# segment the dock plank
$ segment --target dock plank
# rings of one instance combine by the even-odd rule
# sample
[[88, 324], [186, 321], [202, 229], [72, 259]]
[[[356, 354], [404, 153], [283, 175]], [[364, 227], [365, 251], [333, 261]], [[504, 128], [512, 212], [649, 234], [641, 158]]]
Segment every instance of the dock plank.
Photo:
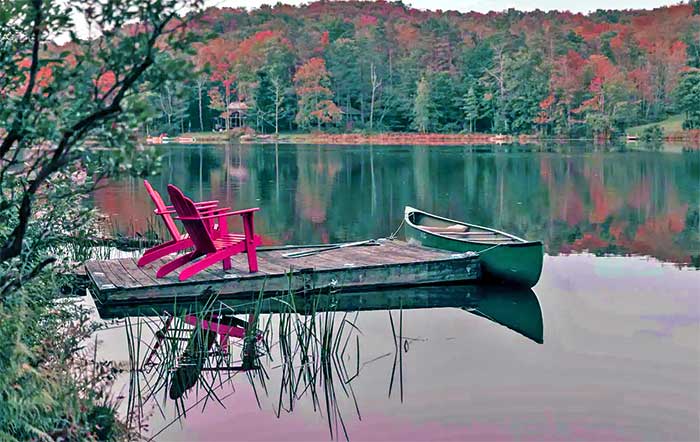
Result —
[[164, 302], [175, 297], [197, 299], [208, 286], [227, 297], [246, 297], [259, 293], [263, 286], [266, 295], [283, 293], [290, 289], [297, 291], [315, 289], [333, 288], [348, 291], [474, 281], [480, 277], [480, 266], [478, 257], [431, 249], [398, 241], [384, 241], [379, 246], [359, 247], [350, 247], [326, 251], [302, 258], [286, 259], [282, 255], [289, 253], [288, 249], [258, 251], [259, 273], [249, 273], [246, 254], [240, 254], [233, 257], [231, 270], [225, 272], [220, 264], [213, 266], [186, 281], [178, 281], [178, 270], [163, 278], [156, 278], [155, 271], [168, 260], [160, 260], [142, 268], [138, 267], [133, 258], [105, 261], [94, 261], [87, 264], [85, 268], [93, 287], [93, 294], [102, 302], [128, 303], [133, 302]]

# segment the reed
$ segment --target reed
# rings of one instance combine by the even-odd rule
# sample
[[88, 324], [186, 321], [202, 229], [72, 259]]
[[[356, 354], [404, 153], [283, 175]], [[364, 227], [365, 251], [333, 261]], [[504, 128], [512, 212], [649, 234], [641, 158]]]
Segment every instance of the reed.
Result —
[[[356, 324], [359, 313], [338, 312], [334, 308], [336, 294], [310, 290], [296, 293], [290, 289], [284, 296], [265, 298], [262, 291], [247, 302], [232, 302], [220, 299], [216, 293], [206, 293], [206, 302], [185, 306], [174, 304], [168, 312], [154, 312], [152, 317], [129, 319], [125, 322], [130, 373], [128, 411], [132, 431], [142, 431], [145, 427], [139, 426], [148, 416], [149, 412], [158, 412], [165, 418], [165, 404], [171, 400], [175, 405], [175, 414], [166, 427], [182, 420], [193, 407], [205, 408], [208, 403], [215, 402], [223, 406], [223, 400], [235, 390], [234, 377], [242, 372], [262, 409], [265, 396], [269, 398], [272, 379], [277, 391], [272, 400], [276, 416], [293, 412], [302, 402], [306, 402], [326, 419], [331, 439], [349, 438], [344, 416], [343, 401], [350, 400], [357, 416], [361, 420], [359, 405], [352, 384], [360, 372], [360, 330]], [[242, 338], [223, 339], [215, 333], [202, 327], [202, 318], [216, 324], [245, 323], [245, 332]], [[190, 315], [198, 317], [194, 326], [185, 319]], [[247, 320], [238, 319], [239, 315], [247, 315]]]

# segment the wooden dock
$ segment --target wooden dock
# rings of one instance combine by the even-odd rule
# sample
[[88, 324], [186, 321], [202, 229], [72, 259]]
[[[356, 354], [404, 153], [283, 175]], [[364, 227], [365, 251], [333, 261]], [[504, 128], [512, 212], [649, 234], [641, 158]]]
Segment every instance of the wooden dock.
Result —
[[164, 278], [156, 278], [155, 272], [165, 261], [159, 261], [141, 268], [136, 265], [137, 258], [126, 258], [103, 261], [91, 261], [86, 264], [86, 272], [90, 282], [90, 288], [97, 302], [107, 303], [164, 302], [175, 299], [190, 300], [199, 298], [208, 289], [214, 290], [220, 297], [249, 297], [264, 291], [265, 295], [283, 294], [291, 290], [297, 292], [312, 290], [338, 290], [344, 292], [376, 290], [424, 285], [464, 283], [478, 280], [481, 276], [479, 257], [472, 253], [462, 254], [410, 245], [402, 241], [388, 240], [373, 246], [350, 247], [325, 251], [308, 257], [287, 259], [282, 255], [294, 251], [312, 250], [304, 247], [270, 250], [259, 250], [258, 255], [259, 272], [248, 273], [246, 257], [243, 253], [232, 257], [232, 270], [224, 271], [220, 265], [212, 267], [183, 282], [179, 281], [176, 272]]

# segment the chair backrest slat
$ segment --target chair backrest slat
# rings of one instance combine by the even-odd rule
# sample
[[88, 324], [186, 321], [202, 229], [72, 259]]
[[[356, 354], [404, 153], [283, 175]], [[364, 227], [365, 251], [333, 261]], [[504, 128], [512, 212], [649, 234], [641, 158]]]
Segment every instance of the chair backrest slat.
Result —
[[[163, 200], [161, 196], [150, 184], [147, 180], [144, 180], [144, 184], [149, 195], [153, 201], [155, 206], [157, 210], [161, 212], [166, 210], [166, 205]], [[170, 214], [165, 213], [161, 215], [167, 229], [171, 235], [174, 240], [179, 241], [181, 238], [181, 234], [174, 221]]]
[[168, 192], [171, 201], [174, 207], [180, 217], [186, 217], [192, 219], [182, 220], [185, 229], [192, 240], [197, 251], [205, 254], [215, 252], [216, 248], [208, 228], [206, 220], [203, 220], [192, 200], [185, 196], [180, 189], [170, 183], [168, 186]]

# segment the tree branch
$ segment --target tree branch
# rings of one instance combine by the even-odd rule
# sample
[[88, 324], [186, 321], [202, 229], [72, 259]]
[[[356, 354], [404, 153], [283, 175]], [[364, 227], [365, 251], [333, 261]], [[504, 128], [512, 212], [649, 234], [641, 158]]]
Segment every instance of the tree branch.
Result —
[[39, 52], [41, 40], [41, 30], [43, 18], [42, 8], [43, 0], [32, 0], [32, 5], [35, 11], [34, 22], [32, 30], [32, 56], [27, 87], [22, 97], [19, 115], [13, 122], [12, 126], [7, 135], [0, 146], [0, 158], [4, 158], [7, 153], [15, 142], [21, 138], [22, 134], [22, 121], [24, 117], [24, 111], [30, 100], [36, 81], [39, 65]]
[[[162, 33], [168, 22], [173, 18], [173, 13], [164, 19], [161, 23], [155, 26], [149, 39], [145, 57], [142, 62], [131, 71], [124, 79], [120, 88], [109, 106], [96, 111], [79, 121], [63, 133], [61, 139], [50, 160], [42, 166], [36, 178], [31, 181], [23, 196], [18, 213], [18, 219], [17, 224], [0, 250], [0, 263], [20, 255], [31, 214], [31, 206], [34, 195], [49, 176], [57, 171], [67, 163], [69, 152], [77, 140], [81, 138], [98, 123], [104, 121], [121, 112], [121, 102], [132, 87], [140, 77], [153, 63], [153, 49], [158, 38]], [[43, 0], [33, 0], [38, 3]]]

